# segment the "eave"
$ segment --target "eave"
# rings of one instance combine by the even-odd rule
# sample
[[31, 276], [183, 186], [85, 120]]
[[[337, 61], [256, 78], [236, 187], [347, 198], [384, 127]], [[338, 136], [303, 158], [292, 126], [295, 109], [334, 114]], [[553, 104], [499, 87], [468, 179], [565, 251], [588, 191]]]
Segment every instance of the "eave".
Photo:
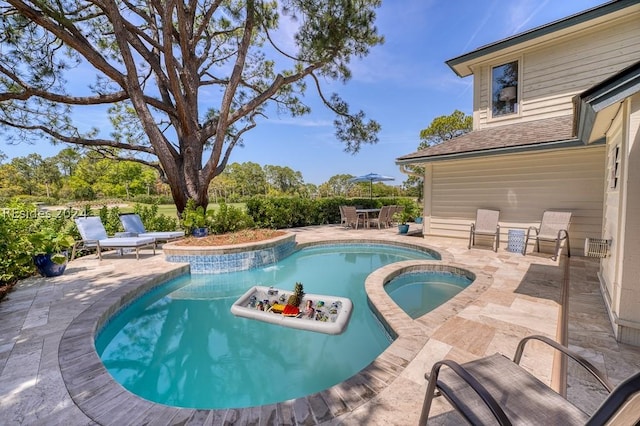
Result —
[[547, 42], [551, 42], [561, 36], [573, 34], [578, 31], [590, 28], [600, 22], [605, 22], [626, 16], [631, 12], [625, 9], [632, 7], [640, 11], [640, 2], [636, 0], [615, 0], [570, 16], [532, 29], [490, 44], [481, 47], [475, 50], [449, 60], [445, 63], [460, 77], [465, 77], [474, 74], [473, 68], [475, 64], [489, 60], [494, 57], [515, 53]]
[[621, 103], [630, 96], [640, 92], [640, 62], [638, 62], [574, 97], [574, 131], [580, 140], [588, 144], [596, 142], [605, 137], [611, 123], [618, 112]]

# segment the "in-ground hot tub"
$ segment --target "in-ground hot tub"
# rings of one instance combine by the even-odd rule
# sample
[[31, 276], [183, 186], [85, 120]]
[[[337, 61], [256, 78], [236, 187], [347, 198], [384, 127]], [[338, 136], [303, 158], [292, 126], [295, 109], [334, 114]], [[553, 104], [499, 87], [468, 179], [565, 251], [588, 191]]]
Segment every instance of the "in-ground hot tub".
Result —
[[399, 307], [403, 309], [411, 318], [416, 319], [445, 303], [470, 285], [475, 280], [475, 275], [469, 271], [446, 265], [439, 265], [439, 269], [429, 269], [415, 270], [402, 273], [388, 282], [384, 288], [387, 293]]

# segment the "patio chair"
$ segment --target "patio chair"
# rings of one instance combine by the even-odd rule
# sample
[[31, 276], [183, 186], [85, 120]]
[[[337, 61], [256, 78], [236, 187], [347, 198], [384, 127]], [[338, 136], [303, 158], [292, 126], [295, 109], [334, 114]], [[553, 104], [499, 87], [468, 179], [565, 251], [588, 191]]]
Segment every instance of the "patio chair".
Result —
[[346, 218], [346, 227], [353, 226], [356, 230], [360, 224], [365, 225], [364, 218], [364, 214], [358, 214], [355, 206], [343, 206], [343, 210]]
[[390, 211], [390, 222], [389, 220], [390, 225], [394, 224], [395, 223], [400, 223], [394, 217], [395, 213], [401, 214], [404, 210], [404, 206], [394, 205], [392, 205]]
[[347, 220], [347, 218], [344, 212], [344, 207], [346, 206], [341, 205], [339, 206], [340, 212], [341, 220], [340, 224], [344, 226], [344, 227], [348, 227]]
[[475, 245], [475, 239], [476, 235], [493, 237], [492, 247], [496, 253], [498, 249], [500, 240], [500, 232], [499, 217], [500, 211], [496, 210], [482, 209], [477, 209], [476, 222], [471, 224], [468, 248], [471, 249], [471, 247]]
[[81, 235], [82, 239], [74, 244], [71, 259], [75, 258], [75, 251], [81, 248], [95, 248], [99, 259], [102, 260], [102, 249], [135, 249], [136, 259], [139, 259], [139, 252], [140, 248], [151, 246], [153, 247], [153, 253], [155, 256], [156, 240], [152, 237], [108, 237], [107, 233], [99, 217], [79, 217], [74, 219], [77, 227]]
[[[498, 424], [503, 425], [521, 424], [560, 425], [603, 425], [615, 417], [619, 424], [637, 424], [640, 419], [639, 409], [640, 403], [640, 371], [613, 388], [602, 373], [577, 353], [544, 336], [530, 336], [521, 340], [517, 348], [513, 361], [501, 354], [496, 354], [460, 365], [452, 360], [445, 360], [435, 363], [429, 376], [425, 375], [428, 381], [428, 385], [419, 423], [426, 426], [432, 401], [437, 391], [471, 424], [478, 425]], [[591, 416], [582, 411], [535, 377], [519, 365], [525, 345], [528, 341], [533, 339], [541, 341], [572, 358], [589, 373], [608, 391], [609, 395]]]
[[390, 206], [383, 206], [380, 210], [378, 217], [368, 219], [369, 225], [376, 224], [380, 230], [383, 225], [386, 228], [390, 226], [391, 218], [391, 214], [394, 207]]
[[130, 213], [120, 215], [119, 217], [125, 231], [133, 236], [144, 237], [150, 237], [155, 238], [157, 242], [166, 242], [184, 238], [185, 235], [183, 231], [164, 231], [146, 232], [143, 222], [138, 214]]
[[542, 219], [539, 227], [530, 227], [527, 232], [525, 240], [523, 255], [526, 255], [528, 242], [531, 235], [531, 231], [535, 231], [533, 238], [536, 238], [536, 251], [540, 252], [540, 241], [551, 242], [555, 242], [555, 250], [553, 258], [555, 260], [559, 254], [561, 242], [566, 239], [567, 251], [567, 256], [570, 257], [570, 247], [568, 230], [570, 223], [572, 212], [550, 211], [544, 211]]

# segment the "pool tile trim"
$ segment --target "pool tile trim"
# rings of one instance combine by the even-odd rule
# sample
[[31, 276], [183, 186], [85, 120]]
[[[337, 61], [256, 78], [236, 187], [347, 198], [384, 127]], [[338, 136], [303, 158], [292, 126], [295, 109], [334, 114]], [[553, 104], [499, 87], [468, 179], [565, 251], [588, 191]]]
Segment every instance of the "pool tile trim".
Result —
[[234, 245], [218, 246], [186, 246], [176, 242], [165, 244], [163, 248], [166, 261], [176, 263], [190, 263], [192, 274], [223, 273], [240, 271], [258, 268], [276, 262], [289, 255], [294, 251], [296, 246], [294, 233], [286, 232], [285, 234], [271, 239], [255, 243], [246, 243]]
[[[263, 424], [267, 418], [269, 424], [317, 424], [331, 421], [358, 408], [372, 399], [395, 381], [428, 340], [430, 333], [446, 318], [452, 317], [463, 307], [469, 304], [490, 286], [491, 276], [461, 265], [446, 264], [476, 274], [476, 280], [471, 285], [442, 306], [416, 320], [411, 319], [386, 293], [383, 287], [390, 280], [404, 271], [443, 267], [443, 261], [420, 260], [394, 263], [372, 272], [365, 281], [365, 288], [371, 305], [397, 337], [386, 350], [365, 368], [345, 381], [325, 390], [308, 396], [271, 405], [239, 409], [205, 410], [171, 407], [145, 400], [125, 389], [111, 377], [99, 358], [94, 345], [95, 334], [112, 314], [139, 295], [149, 291], [167, 280], [188, 272], [188, 265], [178, 265], [166, 272], [130, 282], [99, 299], [72, 321], [63, 334], [58, 354], [62, 376], [68, 391], [75, 404], [91, 419], [99, 424], [112, 425], [125, 423], [142, 424], [158, 422], [164, 424]], [[348, 244], [389, 244], [424, 250], [424, 246], [379, 240], [364, 239], [349, 242]], [[336, 241], [326, 240], [307, 244], [299, 244], [298, 248], [333, 243], [344, 244], [344, 240]]]

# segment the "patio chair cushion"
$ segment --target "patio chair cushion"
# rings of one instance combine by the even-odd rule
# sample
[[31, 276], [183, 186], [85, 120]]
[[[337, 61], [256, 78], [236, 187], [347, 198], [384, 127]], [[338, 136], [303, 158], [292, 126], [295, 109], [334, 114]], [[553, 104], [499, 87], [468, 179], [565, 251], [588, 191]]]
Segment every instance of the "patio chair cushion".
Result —
[[162, 231], [146, 232], [143, 222], [138, 214], [120, 214], [120, 220], [126, 233], [127, 232], [133, 233], [140, 237], [149, 237], [154, 238], [157, 240], [169, 240], [178, 239], [184, 237], [184, 231]]
[[146, 246], [146, 245], [153, 244], [156, 240], [152, 237], [121, 237], [119, 238], [108, 238], [99, 240], [100, 246], [104, 248], [130, 248]]

